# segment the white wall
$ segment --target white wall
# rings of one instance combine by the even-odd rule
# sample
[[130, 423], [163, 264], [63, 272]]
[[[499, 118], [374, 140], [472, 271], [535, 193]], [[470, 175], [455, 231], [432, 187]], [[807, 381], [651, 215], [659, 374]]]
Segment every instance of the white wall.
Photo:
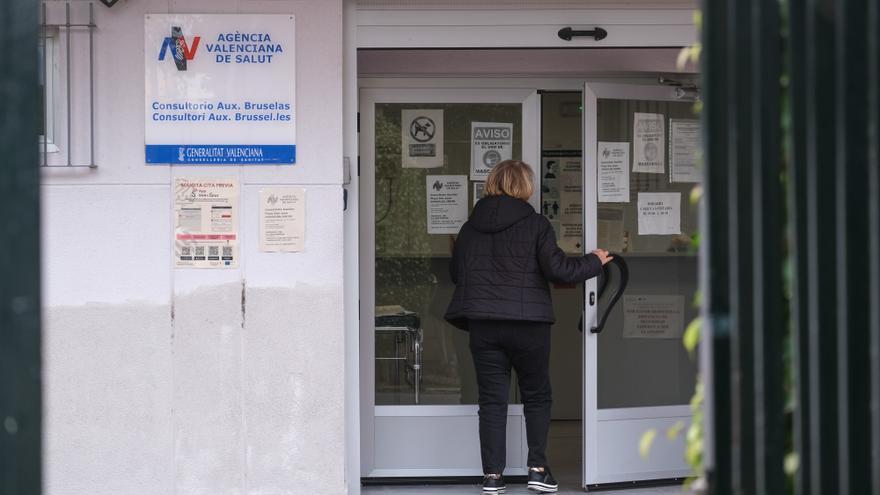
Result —
[[[95, 67], [96, 170], [44, 170], [43, 178], [45, 393], [45, 493], [102, 495], [345, 493], [342, 152], [342, 0], [122, 0], [110, 10], [96, 2]], [[144, 134], [144, 13], [293, 13], [296, 18], [298, 136], [298, 163], [292, 166], [234, 167], [176, 167], [144, 165]], [[241, 265], [235, 270], [175, 270], [171, 268], [171, 182], [174, 177], [194, 174], [239, 176], [241, 184]], [[307, 189], [306, 247], [304, 253], [274, 254], [258, 252], [257, 197], [261, 185], [294, 184]], [[73, 82], [74, 123], [86, 124], [88, 59], [79, 56]], [[87, 158], [88, 128], [73, 133], [75, 159]], [[63, 19], [63, 2], [49, 0], [50, 22]], [[86, 1], [76, 0], [71, 4], [75, 17], [87, 11]], [[74, 32], [72, 47], [88, 38]], [[63, 160], [67, 142], [61, 142], [62, 152], [52, 159]]]

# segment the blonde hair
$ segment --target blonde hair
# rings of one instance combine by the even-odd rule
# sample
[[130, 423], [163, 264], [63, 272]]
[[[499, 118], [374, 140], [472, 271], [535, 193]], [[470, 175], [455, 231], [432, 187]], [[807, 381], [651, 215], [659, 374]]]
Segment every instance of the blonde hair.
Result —
[[506, 195], [526, 201], [532, 196], [533, 192], [534, 173], [531, 168], [527, 163], [517, 160], [505, 160], [494, 166], [487, 179], [485, 186], [485, 195], [490, 196]]

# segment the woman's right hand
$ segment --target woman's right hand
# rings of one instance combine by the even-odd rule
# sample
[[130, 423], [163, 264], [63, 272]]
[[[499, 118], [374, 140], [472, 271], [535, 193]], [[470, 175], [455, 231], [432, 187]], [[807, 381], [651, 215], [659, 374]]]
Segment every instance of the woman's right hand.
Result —
[[591, 252], [596, 255], [600, 260], [603, 266], [610, 261], [615, 257], [609, 255], [608, 251], [603, 249], [596, 249]]

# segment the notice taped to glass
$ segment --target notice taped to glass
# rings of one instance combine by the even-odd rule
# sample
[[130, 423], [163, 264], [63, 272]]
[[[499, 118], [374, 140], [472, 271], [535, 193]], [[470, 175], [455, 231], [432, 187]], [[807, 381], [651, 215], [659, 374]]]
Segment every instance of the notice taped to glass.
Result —
[[176, 178], [173, 200], [175, 224], [173, 253], [175, 268], [234, 268], [238, 267], [239, 249], [239, 186], [236, 178], [190, 177], [192, 178]]
[[406, 109], [401, 112], [402, 162], [402, 168], [435, 168], [444, 166], [444, 111], [440, 109]]
[[630, 199], [629, 168], [629, 156], [630, 142], [603, 142], [599, 141], [598, 146], [598, 202], [614, 202], [627, 203]]
[[670, 183], [699, 183], [702, 179], [702, 175], [699, 162], [699, 157], [701, 146], [701, 129], [699, 120], [693, 119], [670, 119]]
[[680, 338], [683, 332], [684, 296], [678, 295], [624, 295], [623, 301], [624, 319], [623, 338], [672, 339]]
[[471, 122], [471, 164], [470, 179], [475, 180], [485, 180], [496, 164], [512, 158], [513, 140], [513, 123]]
[[274, 187], [260, 190], [260, 250], [264, 252], [300, 252], [304, 250], [305, 221], [305, 189], [296, 187]]
[[633, 132], [634, 137], [633, 150], [634, 154], [632, 171], [638, 173], [655, 173], [660, 174], [664, 173], [666, 148], [665, 143], [665, 119], [663, 114], [645, 113], [634, 113]]
[[426, 180], [427, 214], [427, 228], [428, 234], [458, 234], [461, 227], [467, 220], [468, 212], [468, 180], [466, 175], [427, 175]]

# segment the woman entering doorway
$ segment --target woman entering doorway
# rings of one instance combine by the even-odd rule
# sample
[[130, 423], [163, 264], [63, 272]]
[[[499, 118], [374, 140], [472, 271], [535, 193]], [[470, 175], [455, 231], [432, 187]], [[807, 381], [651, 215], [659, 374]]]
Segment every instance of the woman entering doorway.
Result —
[[462, 227], [454, 248], [449, 272], [456, 287], [445, 317], [454, 326], [470, 332], [470, 347], [476, 369], [479, 392], [479, 425], [484, 493], [503, 493], [506, 487], [502, 475], [505, 466], [507, 405], [511, 369], [516, 370], [523, 402], [528, 442], [529, 490], [548, 493], [557, 491], [558, 485], [550, 470], [545, 454], [550, 420], [552, 397], [549, 374], [550, 327], [555, 321], [548, 282], [580, 283], [599, 274], [604, 264], [611, 260], [606, 250], [598, 249], [584, 256], [569, 257], [557, 246], [555, 233], [549, 221], [527, 202], [534, 192], [534, 173], [529, 165], [521, 161], [507, 160], [495, 166], [487, 179], [484, 198], [477, 202], [469, 219]]

